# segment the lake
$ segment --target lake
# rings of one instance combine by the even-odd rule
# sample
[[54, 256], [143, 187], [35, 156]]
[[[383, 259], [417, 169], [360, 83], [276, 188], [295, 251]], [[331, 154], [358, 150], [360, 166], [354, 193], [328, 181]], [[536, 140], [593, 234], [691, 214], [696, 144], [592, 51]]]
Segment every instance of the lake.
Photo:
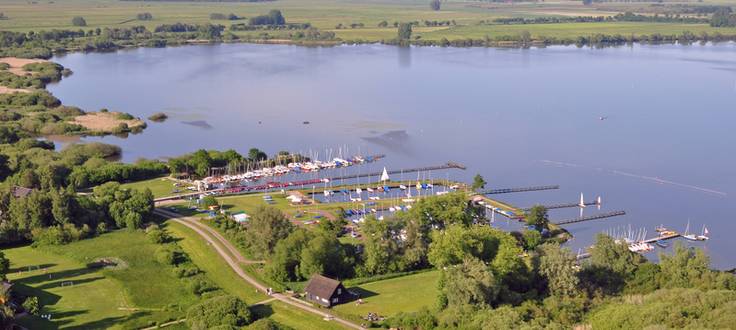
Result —
[[[635, 45], [597, 49], [560, 46], [537, 49], [402, 47], [370, 45], [311, 48], [286, 45], [231, 44], [127, 50], [104, 54], [68, 54], [51, 59], [73, 70], [75, 74], [47, 88], [65, 104], [96, 111], [102, 108], [130, 113], [143, 119], [159, 111], [171, 116], [165, 123], [151, 123], [142, 133], [123, 139], [110, 136], [82, 139], [117, 144], [124, 148], [123, 160], [176, 156], [201, 149], [236, 150], [244, 155], [254, 146], [273, 156], [282, 150], [310, 155], [387, 155], [382, 161], [357, 170], [362, 172], [439, 165], [449, 161], [468, 166], [466, 172], [458, 169], [419, 173], [420, 178], [452, 179], [471, 182], [476, 174], [484, 175], [488, 189], [551, 185], [560, 185], [558, 190], [495, 195], [499, 200], [518, 206], [578, 202], [582, 191], [587, 201], [602, 197], [600, 212], [594, 205], [583, 210], [583, 216], [626, 209], [627, 215], [565, 226], [576, 238], [568, 245], [575, 251], [592, 243], [596, 232], [647, 229], [651, 238], [658, 224], [682, 233], [690, 221], [690, 231], [698, 234], [707, 225], [710, 241], [687, 244], [701, 247], [710, 255], [713, 266], [722, 269], [736, 268], [736, 256], [727, 233], [736, 233], [736, 222], [730, 208], [736, 196], [736, 153], [734, 149], [736, 113], [736, 43], [709, 44], [703, 45]], [[550, 221], [581, 216], [578, 208], [550, 210]], [[495, 222], [507, 229], [521, 228], [519, 224], [496, 215]], [[401, 175], [407, 180], [417, 179], [417, 173]], [[647, 252], [650, 259], [657, 260], [657, 252]]]

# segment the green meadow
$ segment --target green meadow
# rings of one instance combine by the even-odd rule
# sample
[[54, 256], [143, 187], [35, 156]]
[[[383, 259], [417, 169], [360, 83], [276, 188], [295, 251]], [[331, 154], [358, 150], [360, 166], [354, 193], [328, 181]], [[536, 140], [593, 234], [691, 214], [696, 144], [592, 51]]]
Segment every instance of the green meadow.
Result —
[[[681, 34], [685, 29], [697, 34], [704, 30], [710, 34], [717, 31], [723, 34], [736, 34], [736, 28], [712, 28], [706, 24], [627, 22], [568, 23], [512, 25], [483, 24], [498, 18], [528, 18], [558, 16], [612, 16], [629, 10], [635, 13], [652, 14], [647, 10], [652, 3], [599, 3], [584, 7], [581, 2], [562, 1], [528, 2], [515, 4], [455, 1], [443, 1], [440, 11], [429, 10], [429, 1], [352, 1], [318, 0], [314, 1], [284, 0], [269, 2], [235, 3], [201, 2], [156, 2], [101, 0], [68, 0], [46, 1], [34, 3], [23, 0], [4, 0], [1, 11], [10, 19], [0, 21], [0, 28], [24, 32], [55, 29], [80, 29], [72, 25], [71, 21], [74, 16], [84, 17], [87, 23], [83, 30], [144, 25], [152, 32], [157, 26], [179, 22], [190, 24], [214, 23], [228, 26], [235, 23], [247, 23], [247, 20], [210, 20], [210, 14], [215, 13], [227, 14], [232, 13], [240, 17], [251, 17], [276, 9], [280, 9], [288, 23], [311, 23], [314, 27], [335, 32], [336, 36], [344, 40], [360, 39], [370, 41], [393, 38], [397, 33], [397, 28], [393, 27], [393, 22], [420, 22], [419, 26], [413, 27], [413, 35], [422, 37], [427, 40], [479, 38], [512, 35], [519, 35], [524, 31], [529, 31], [532, 37], [574, 38], [598, 33], [642, 36], [657, 33], [664, 35]], [[454, 26], [427, 27], [422, 23], [426, 21], [456, 21]], [[135, 16], [140, 13], [152, 13], [152, 21], [138, 21]], [[261, 31], [237, 31], [236, 35], [258, 35]], [[707, 5], [733, 5], [727, 1], [709, 1]], [[378, 24], [384, 20], [389, 23], [388, 27], [379, 28]], [[364, 24], [364, 28], [352, 28], [351, 24]], [[285, 35], [284, 30], [270, 34]]]

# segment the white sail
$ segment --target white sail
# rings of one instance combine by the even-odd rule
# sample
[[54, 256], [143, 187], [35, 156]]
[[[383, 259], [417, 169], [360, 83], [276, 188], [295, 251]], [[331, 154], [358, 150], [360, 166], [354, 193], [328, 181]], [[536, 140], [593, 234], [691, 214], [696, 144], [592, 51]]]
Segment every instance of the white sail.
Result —
[[383, 181], [390, 181], [386, 168], [384, 166], [384, 169], [380, 180]]
[[581, 197], [579, 206], [583, 208], [585, 207], [585, 205], [583, 197], [583, 193], [581, 193]]

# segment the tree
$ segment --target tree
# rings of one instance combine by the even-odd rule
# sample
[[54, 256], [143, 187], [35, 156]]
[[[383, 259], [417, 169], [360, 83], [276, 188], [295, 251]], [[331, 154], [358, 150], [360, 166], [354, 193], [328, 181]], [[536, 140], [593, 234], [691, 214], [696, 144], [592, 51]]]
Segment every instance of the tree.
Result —
[[526, 218], [526, 222], [528, 226], [535, 226], [539, 229], [547, 229], [548, 227], [549, 221], [546, 207], [541, 205], [536, 205], [531, 208], [529, 214]]
[[384, 20], [385, 21], [380, 22], [378, 25], [378, 27], [380, 27], [384, 28], [388, 26], [388, 22]]
[[591, 4], [592, 2], [592, 0], [582, 0], [584, 6], [585, 4], [586, 6]]
[[268, 15], [272, 21], [272, 24], [282, 25], [285, 24], [285, 20], [280, 11], [275, 9], [274, 10], [270, 10]]
[[41, 306], [39, 305], [38, 298], [36, 297], [28, 297], [24, 303], [23, 302], [22, 306], [27, 309], [29, 314], [38, 316], [40, 313]]
[[277, 282], [296, 281], [300, 279], [299, 266], [301, 262], [302, 251], [314, 237], [314, 233], [300, 227], [286, 238], [278, 242], [270, 259], [268, 259], [264, 267], [263, 271], [263, 275]]
[[522, 41], [523, 39], [524, 43], [528, 43], [532, 41], [529, 31], [524, 30], [522, 33]]
[[403, 22], [399, 24], [398, 34], [398, 38], [401, 40], [406, 39], [410, 39], [411, 37], [412, 31], [411, 24], [409, 23], [403, 23]]
[[267, 155], [261, 151], [257, 148], [251, 148], [248, 154], [248, 158], [252, 161], [258, 161], [267, 158]]
[[291, 222], [287, 220], [278, 208], [271, 206], [267, 207], [263, 206], [259, 206], [254, 210], [248, 223], [248, 229], [246, 232], [246, 237], [255, 257], [268, 259], [271, 256], [278, 241], [287, 237], [291, 230], [292, 226]]
[[10, 268], [10, 263], [9, 259], [6, 258], [4, 252], [0, 251], [0, 279], [3, 281], [7, 280], [6, 279], [6, 275]]
[[95, 29], [95, 35], [99, 36], [101, 33], [102, 31], [99, 27]]
[[459, 306], [473, 304], [490, 305], [495, 301], [499, 291], [499, 285], [493, 273], [484, 262], [477, 258], [469, 257], [460, 264], [455, 267], [449, 267], [446, 272], [447, 279], [443, 288], [443, 292], [447, 299], [448, 305], [454, 305]]
[[197, 175], [201, 176], [205, 176], [209, 170], [212, 165], [212, 159], [208, 152], [203, 149], [198, 149], [193, 155], [191, 162], [192, 166], [196, 167], [196, 171]]
[[538, 246], [538, 251], [541, 253], [539, 270], [540, 274], [546, 278], [548, 283], [548, 287], [551, 294], [567, 296], [571, 295], [576, 289], [579, 282], [575, 268], [576, 264], [575, 257], [569, 247], [561, 248], [558, 244], [548, 243]]
[[474, 177], [474, 181], [472, 187], [475, 190], [479, 189], [483, 189], [487, 183], [487, 182], [484, 181], [483, 177], [479, 174], [478, 174]]
[[84, 18], [77, 16], [72, 19], [72, 22], [73, 26], [86, 26], [86, 22]]
[[206, 209], [209, 209], [210, 206], [217, 206], [218, 204], [217, 200], [216, 199], [213, 195], [207, 195], [202, 201], [202, 207]]
[[440, 8], [440, 1], [438, 0], [432, 0], [430, 3], [430, 8], [435, 11], [438, 11]]
[[661, 273], [661, 277], [662, 286], [666, 288], [685, 288], [696, 287], [701, 281], [702, 276], [710, 271], [710, 263], [709, 256], [704, 253], [701, 248], [688, 247], [685, 243], [678, 241], [674, 243], [673, 252], [667, 254], [659, 253]]
[[524, 238], [523, 244], [525, 249], [529, 251], [535, 250], [536, 246], [540, 244], [542, 240], [542, 236], [540, 232], [536, 230], [528, 230], [524, 233], [523, 240]]
[[201, 324], [205, 328], [214, 328], [219, 326], [242, 327], [251, 323], [251, 313], [246, 303], [235, 296], [226, 295], [209, 299], [202, 302], [189, 308], [187, 312], [187, 321], [192, 329]]

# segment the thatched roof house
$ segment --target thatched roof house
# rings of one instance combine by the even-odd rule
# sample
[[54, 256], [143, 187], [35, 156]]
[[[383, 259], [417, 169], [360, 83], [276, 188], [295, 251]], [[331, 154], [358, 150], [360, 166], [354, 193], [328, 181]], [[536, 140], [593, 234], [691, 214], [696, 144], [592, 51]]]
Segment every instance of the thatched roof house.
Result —
[[330, 307], [339, 304], [345, 303], [349, 301], [350, 295], [346, 288], [341, 283], [341, 282], [318, 274], [314, 274], [307, 285], [304, 290], [306, 298], [310, 300], [318, 303], [324, 306]]

